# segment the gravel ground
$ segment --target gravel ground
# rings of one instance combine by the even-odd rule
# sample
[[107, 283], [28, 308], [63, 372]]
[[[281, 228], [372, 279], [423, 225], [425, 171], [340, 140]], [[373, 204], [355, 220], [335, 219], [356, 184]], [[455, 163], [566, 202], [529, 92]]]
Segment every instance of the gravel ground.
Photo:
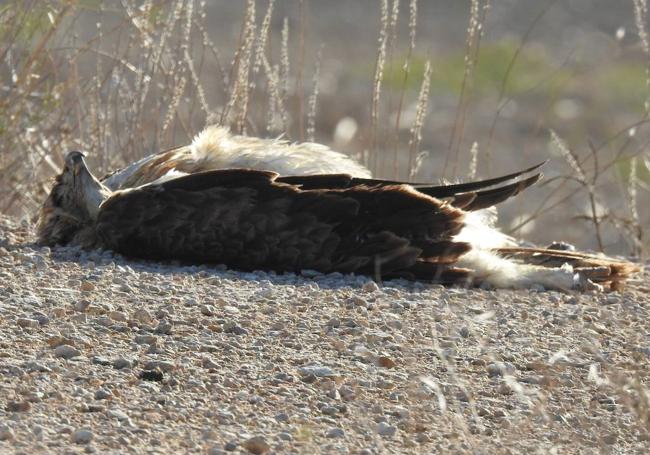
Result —
[[27, 225], [0, 217], [0, 453], [357, 453], [554, 453], [646, 453], [650, 443], [649, 359], [650, 355], [649, 290], [640, 278], [623, 293], [576, 295], [547, 292], [464, 290], [397, 281], [378, 286], [366, 278], [335, 274], [299, 276], [233, 272], [222, 267], [195, 267], [132, 261], [107, 253], [37, 247]]

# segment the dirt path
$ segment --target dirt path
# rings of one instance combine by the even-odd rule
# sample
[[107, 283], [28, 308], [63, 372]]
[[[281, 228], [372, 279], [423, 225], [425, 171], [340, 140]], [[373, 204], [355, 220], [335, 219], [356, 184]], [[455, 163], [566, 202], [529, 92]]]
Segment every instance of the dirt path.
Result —
[[365, 278], [330, 275], [309, 277], [235, 272], [213, 267], [186, 267], [129, 261], [106, 253], [35, 247], [29, 229], [9, 219], [0, 219], [0, 453], [8, 453], [306, 453], [548, 453], [556, 448], [559, 453], [645, 453], [650, 444], [650, 401], [648, 372], [650, 363], [649, 294], [640, 281], [626, 292], [606, 295], [568, 295], [550, 292], [463, 290], [392, 281], [379, 287]]

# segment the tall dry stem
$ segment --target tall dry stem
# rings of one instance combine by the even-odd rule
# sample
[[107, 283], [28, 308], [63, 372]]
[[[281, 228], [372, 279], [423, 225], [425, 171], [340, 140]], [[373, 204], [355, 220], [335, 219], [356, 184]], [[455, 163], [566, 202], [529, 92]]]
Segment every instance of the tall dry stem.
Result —
[[307, 134], [307, 140], [313, 142], [315, 139], [315, 120], [317, 107], [317, 103], [319, 91], [319, 83], [321, 67], [322, 51], [322, 47], [317, 53], [314, 73], [312, 81], [313, 86], [311, 95], [310, 95], [308, 103]]
[[399, 134], [400, 132], [401, 118], [407, 86], [409, 78], [411, 61], [416, 42], [417, 20], [417, 0], [411, 0], [409, 6], [409, 45], [406, 57], [402, 67], [403, 75], [395, 123], [395, 141], [393, 155], [393, 178], [397, 179], [399, 174], [398, 163]]
[[275, 0], [269, 0], [268, 5], [261, 27], [260, 33], [258, 34], [255, 52], [255, 58], [253, 68], [252, 70], [253, 76], [257, 75], [262, 64], [262, 59], [266, 51], [272, 16]]
[[473, 83], [474, 71], [478, 57], [480, 46], [480, 42], [483, 32], [483, 25], [487, 11], [489, 7], [489, 0], [471, 0], [469, 23], [467, 31], [465, 49], [463, 78], [453, 126], [451, 133], [447, 152], [443, 169], [443, 175], [445, 177], [450, 160], [450, 156], [453, 155], [452, 173], [455, 177], [459, 156], [459, 152], [463, 139], [466, 116], [466, 114]]
[[472, 145], [470, 152], [470, 160], [468, 178], [473, 181], [477, 176], [478, 160], [479, 149], [478, 142], [475, 141]]
[[[234, 115], [233, 122], [235, 126], [235, 131], [239, 133], [245, 133], [248, 108], [249, 94], [249, 76], [251, 59], [255, 37], [256, 28], [255, 17], [255, 0], [248, 0], [247, 2], [245, 18], [242, 35], [243, 35], [242, 42], [238, 52], [237, 72], [231, 93], [231, 97], [225, 111], [226, 115], [234, 110]], [[222, 117], [222, 122], [226, 119]]]
[[266, 56], [262, 56], [262, 61], [265, 74], [267, 78], [268, 98], [267, 127], [267, 132], [277, 133], [283, 131], [284, 123], [287, 116], [283, 98], [281, 94], [281, 88], [279, 72], [279, 65], [271, 66]]
[[[375, 67], [373, 82], [371, 110], [371, 140], [369, 149], [369, 153], [375, 156], [377, 152], [377, 136], [379, 117], [379, 104], [386, 57], [389, 25], [388, 0], [381, 0], [380, 15], [380, 28], [379, 43]], [[364, 154], [363, 160], [367, 165], [369, 161], [369, 157]]]
[[299, 136], [301, 140], [304, 140], [304, 135], [305, 131], [303, 126], [304, 122], [303, 118], [304, 108], [304, 71], [306, 51], [306, 42], [307, 24], [308, 16], [307, 12], [309, 0], [299, 0], [299, 13], [300, 17], [299, 36], [299, 56], [296, 81], [297, 105], [297, 112]]
[[642, 47], [647, 59], [646, 70], [646, 91], [647, 89], [645, 104], [645, 108], [646, 116], [650, 115], [650, 41], [647, 28], [648, 20], [648, 11], [647, 0], [633, 0], [635, 23], [637, 31]]
[[409, 143], [409, 171], [410, 175], [414, 175], [415, 163], [415, 159], [418, 153], [419, 146], [421, 141], [421, 133], [427, 111], [429, 95], [431, 74], [431, 65], [429, 60], [425, 64], [425, 68], [422, 82], [417, 102], [415, 121], [411, 129], [411, 137]]
[[638, 181], [637, 170], [638, 160], [636, 156], [631, 159], [630, 166], [630, 173], [627, 186], [627, 203], [630, 214], [630, 220], [634, 231], [633, 246], [632, 254], [639, 255], [642, 251], [643, 245], [642, 241], [643, 235], [638, 209]]
[[514, 66], [527, 43], [533, 30], [550, 8], [558, 0], [550, 0], [539, 12], [527, 28], [521, 40], [508, 64], [500, 85], [497, 103], [497, 107], [494, 114], [488, 135], [487, 142], [483, 148], [485, 153], [485, 160], [488, 178], [491, 175], [491, 145], [496, 130], [496, 126], [502, 111], [512, 100], [505, 98], [506, 89], [510, 80]]
[[551, 141], [555, 148], [570, 166], [574, 173], [572, 179], [581, 184], [586, 189], [590, 205], [591, 215], [591, 220], [594, 226], [596, 237], [600, 251], [604, 251], [604, 245], [601, 232], [601, 219], [598, 210], [598, 205], [595, 185], [593, 181], [588, 178], [583, 168], [575, 154], [557, 134], [555, 131], [551, 130]]
[[[284, 107], [288, 106], [289, 89], [290, 79], [289, 37], [289, 23], [288, 18], [284, 17], [283, 26], [281, 34], [280, 65], [279, 81], [280, 95]], [[285, 134], [289, 134], [289, 117], [285, 108], [281, 112], [283, 129]]]

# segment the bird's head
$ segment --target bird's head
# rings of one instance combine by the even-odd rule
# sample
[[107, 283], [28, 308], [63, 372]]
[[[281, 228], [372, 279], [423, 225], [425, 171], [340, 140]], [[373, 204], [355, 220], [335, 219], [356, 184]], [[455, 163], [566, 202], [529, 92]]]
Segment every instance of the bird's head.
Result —
[[111, 191], [92, 175], [88, 169], [82, 153], [77, 151], [72, 151], [67, 154], [63, 171], [55, 177], [54, 184], [48, 196], [41, 209], [38, 225], [38, 239], [41, 244], [47, 245], [79, 243], [79, 235], [96, 221], [101, 203], [110, 196]]

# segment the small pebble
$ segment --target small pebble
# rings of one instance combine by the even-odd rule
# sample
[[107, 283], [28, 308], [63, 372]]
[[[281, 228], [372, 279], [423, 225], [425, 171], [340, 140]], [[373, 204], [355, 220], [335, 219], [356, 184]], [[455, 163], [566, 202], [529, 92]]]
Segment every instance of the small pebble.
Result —
[[6, 410], [9, 412], [27, 412], [31, 410], [31, 403], [28, 401], [9, 401], [6, 406]]
[[33, 315], [34, 319], [38, 321], [38, 322], [41, 326], [46, 325], [50, 323], [50, 318], [46, 315], [42, 313], [38, 312]]
[[175, 370], [176, 366], [173, 362], [156, 360], [152, 360], [154, 361], [149, 361], [144, 364], [143, 369], [146, 370], [160, 370], [166, 372], [170, 372]]
[[62, 345], [58, 346], [54, 349], [54, 353], [56, 357], [61, 357], [65, 359], [70, 359], [81, 355], [80, 351], [74, 347], [67, 344]]
[[512, 364], [505, 362], [495, 362], [497, 363], [492, 363], [487, 366], [487, 372], [490, 377], [495, 377], [509, 375], [513, 374], [516, 370]]
[[137, 321], [144, 324], [150, 324], [154, 319], [150, 312], [143, 308], [140, 308], [133, 313], [133, 317], [132, 318]]
[[99, 389], [95, 392], [94, 396], [96, 400], [103, 400], [112, 397], [112, 395], [110, 391], [106, 389]]
[[200, 310], [201, 314], [202, 314], [206, 316], [213, 316], [216, 314], [216, 310], [214, 306], [210, 305], [201, 305]]
[[133, 362], [123, 357], [119, 357], [114, 360], [113, 359], [112, 365], [115, 369], [119, 369], [130, 368], [133, 366]]
[[370, 293], [375, 292], [379, 290], [379, 287], [376, 282], [372, 281], [367, 281], [362, 287], [363, 291]]
[[324, 406], [320, 409], [323, 414], [332, 416], [337, 414], [338, 413], [338, 409], [336, 407], [332, 406]]
[[278, 422], [282, 422], [282, 423], [290, 421], [289, 420], [289, 415], [285, 413], [280, 413], [275, 416], [275, 420]]
[[98, 365], [107, 366], [111, 364], [111, 361], [105, 357], [103, 357], [99, 355], [95, 355], [91, 360], [95, 365]]
[[73, 307], [74, 307], [75, 311], [82, 312], [86, 311], [91, 304], [88, 300], [80, 300], [76, 302], [75, 303]]
[[36, 371], [44, 373], [48, 373], [52, 372], [52, 369], [42, 363], [37, 362], [33, 361], [31, 361], [25, 364], [25, 368], [30, 371]]
[[0, 441], [4, 441], [13, 440], [15, 437], [13, 430], [9, 427], [5, 425], [0, 425]]
[[16, 321], [17, 325], [24, 328], [36, 328], [40, 326], [40, 324], [38, 320], [29, 318], [18, 318]]
[[303, 376], [313, 375], [317, 377], [330, 377], [337, 376], [332, 369], [326, 366], [307, 366], [299, 369], [300, 374]]
[[391, 437], [396, 433], [397, 429], [397, 428], [388, 424], [384, 422], [380, 422], [377, 426], [377, 433], [382, 436], [387, 437]]
[[609, 445], [615, 444], [618, 438], [616, 433], [608, 433], [603, 436], [603, 442], [604, 442]]
[[340, 327], [341, 323], [340, 319], [339, 319], [335, 317], [329, 320], [326, 325], [330, 328], [336, 328]]
[[250, 438], [243, 443], [243, 447], [251, 453], [256, 455], [260, 455], [265, 453], [270, 450], [270, 446], [262, 436], [255, 436]]
[[88, 444], [92, 440], [94, 435], [93, 432], [88, 429], [82, 428], [83, 429], [78, 429], [74, 431], [71, 435], [71, 442], [78, 444]]
[[80, 290], [84, 292], [89, 292], [95, 290], [95, 286], [92, 282], [88, 281], [82, 281], [80, 285]]
[[332, 428], [327, 431], [326, 436], [328, 438], [341, 438], [345, 436], [344, 430], [343, 430], [339, 428]]
[[156, 334], [162, 334], [167, 335], [171, 334], [173, 326], [172, 324], [166, 321], [160, 321], [155, 330]]
[[157, 339], [157, 337], [153, 335], [136, 335], [134, 339], [135, 343], [138, 344], [143, 345], [141, 344], [146, 344], [150, 345], [156, 343]]
[[219, 364], [213, 361], [211, 358], [206, 357], [202, 359], [202, 365], [204, 368], [211, 369], [217, 369], [219, 368]]
[[125, 322], [129, 319], [128, 318], [127, 314], [121, 311], [110, 311], [108, 315], [112, 320], [120, 322]]
[[498, 392], [502, 395], [509, 395], [513, 393], [513, 391], [511, 387], [505, 383], [501, 383], [498, 388]]
[[121, 421], [127, 421], [129, 418], [127, 414], [122, 411], [118, 409], [111, 409], [107, 411], [107, 415]]
[[223, 327], [223, 331], [226, 333], [231, 333], [237, 335], [244, 335], [248, 333], [248, 331], [244, 328], [238, 325], [233, 322], [226, 322]]
[[161, 382], [163, 379], [163, 375], [162, 371], [156, 370], [144, 370], [146, 371], [142, 371], [139, 375], [139, 378], [145, 381], [150, 381]]
[[389, 357], [385, 356], [378, 356], [375, 360], [375, 364], [380, 367], [385, 368], [395, 368], [397, 365], [395, 361]]

